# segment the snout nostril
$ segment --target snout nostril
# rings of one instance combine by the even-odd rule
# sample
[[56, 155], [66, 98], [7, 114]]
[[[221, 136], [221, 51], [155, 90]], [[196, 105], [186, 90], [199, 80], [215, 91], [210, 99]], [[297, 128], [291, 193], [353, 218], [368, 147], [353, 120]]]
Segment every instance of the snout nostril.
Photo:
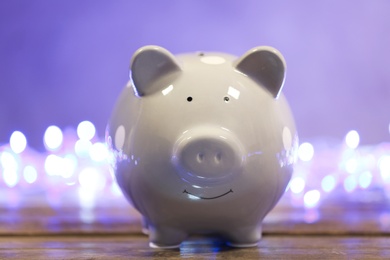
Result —
[[202, 153], [198, 153], [197, 156], [197, 161], [200, 163], [202, 163], [204, 159], [204, 154]]

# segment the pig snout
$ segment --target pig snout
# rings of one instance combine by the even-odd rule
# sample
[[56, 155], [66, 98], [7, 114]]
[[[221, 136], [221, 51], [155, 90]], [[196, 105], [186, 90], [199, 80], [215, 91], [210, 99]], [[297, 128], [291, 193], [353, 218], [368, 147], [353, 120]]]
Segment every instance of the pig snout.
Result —
[[209, 184], [226, 181], [233, 177], [240, 172], [244, 162], [243, 150], [239, 141], [231, 132], [220, 128], [200, 128], [193, 130], [189, 130], [185, 132], [180, 136], [175, 144], [172, 158], [174, 166], [176, 167], [181, 177], [190, 182]]

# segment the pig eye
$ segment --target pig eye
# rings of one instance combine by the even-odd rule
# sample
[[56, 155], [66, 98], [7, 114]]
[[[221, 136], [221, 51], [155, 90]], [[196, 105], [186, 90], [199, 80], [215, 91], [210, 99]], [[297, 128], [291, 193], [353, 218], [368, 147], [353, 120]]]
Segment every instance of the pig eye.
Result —
[[187, 96], [187, 101], [190, 102], [194, 99], [190, 96], [188, 98]]
[[226, 103], [229, 102], [230, 99], [227, 95], [226, 97], [225, 95], [224, 100]]

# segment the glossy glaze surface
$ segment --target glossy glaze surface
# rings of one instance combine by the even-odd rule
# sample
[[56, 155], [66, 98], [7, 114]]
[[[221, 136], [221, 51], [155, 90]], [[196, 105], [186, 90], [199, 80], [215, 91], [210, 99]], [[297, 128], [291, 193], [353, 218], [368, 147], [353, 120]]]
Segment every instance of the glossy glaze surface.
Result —
[[131, 62], [131, 79], [120, 95], [108, 125], [106, 139], [112, 153], [112, 163], [116, 178], [126, 197], [144, 217], [144, 225], [149, 234], [152, 247], [176, 247], [191, 234], [210, 233], [219, 235], [231, 245], [239, 247], [256, 245], [261, 237], [261, 223], [264, 217], [274, 206], [283, 193], [291, 176], [296, 155], [298, 140], [293, 118], [285, 97], [281, 92], [285, 75], [285, 62], [280, 53], [271, 47], [256, 47], [238, 58], [231, 55], [219, 53], [194, 53], [175, 56], [159, 46], [146, 46], [136, 51]]

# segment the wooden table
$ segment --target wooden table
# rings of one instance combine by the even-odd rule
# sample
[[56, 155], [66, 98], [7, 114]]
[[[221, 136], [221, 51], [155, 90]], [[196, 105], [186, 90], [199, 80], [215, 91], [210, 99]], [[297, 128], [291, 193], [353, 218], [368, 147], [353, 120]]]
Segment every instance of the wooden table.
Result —
[[331, 202], [323, 204], [319, 209], [306, 210], [302, 208], [293, 208], [287, 203], [280, 203], [265, 219], [263, 227], [263, 239], [257, 248], [237, 249], [229, 248], [216, 238], [204, 237], [192, 237], [183, 243], [179, 250], [161, 250], [149, 248], [147, 237], [140, 232], [141, 228], [139, 214], [124, 201], [110, 206], [98, 206], [90, 210], [74, 206], [54, 208], [44, 204], [34, 205], [25, 205], [15, 208], [0, 208], [0, 259], [152, 259], [156, 258], [175, 259], [187, 258], [202, 259], [329, 259], [390, 259], [390, 209], [388, 205]]

